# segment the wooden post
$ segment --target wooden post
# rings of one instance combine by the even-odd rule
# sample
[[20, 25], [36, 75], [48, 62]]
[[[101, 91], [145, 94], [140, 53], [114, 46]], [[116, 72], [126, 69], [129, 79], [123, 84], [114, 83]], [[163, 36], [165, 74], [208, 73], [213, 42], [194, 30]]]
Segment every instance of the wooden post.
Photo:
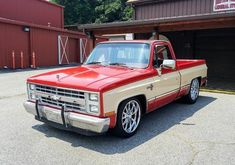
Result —
[[159, 30], [156, 28], [152, 33], [153, 39], [155, 40], [159, 40]]
[[21, 62], [21, 67], [23, 70], [24, 66], [24, 61], [23, 52], [22, 50], [20, 54]]
[[16, 69], [15, 62], [15, 53], [13, 49], [12, 54], [12, 68], [15, 69]]
[[153, 32], [152, 34], [153, 36], [154, 41], [155, 40], [159, 40], [159, 33], [157, 32]]

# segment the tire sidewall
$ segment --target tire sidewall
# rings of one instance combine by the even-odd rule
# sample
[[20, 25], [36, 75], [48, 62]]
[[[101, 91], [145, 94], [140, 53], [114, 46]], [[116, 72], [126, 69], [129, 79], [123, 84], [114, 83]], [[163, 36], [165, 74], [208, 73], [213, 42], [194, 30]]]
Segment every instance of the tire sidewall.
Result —
[[[190, 90], [189, 91], [188, 98], [190, 103], [195, 103], [197, 100], [199, 96], [200, 86], [199, 80], [196, 78], [197, 79], [193, 79], [190, 85]], [[191, 88], [194, 81], [198, 81], [197, 82], [199, 86], [198, 89], [198, 93], [196, 98], [194, 100], [191, 95], [192, 90], [191, 92], [192, 89]]]
[[[142, 107], [140, 101], [136, 98], [129, 98], [131, 99], [124, 100], [120, 105], [118, 109], [117, 118], [117, 122], [115, 128], [116, 135], [123, 137], [127, 137], [126, 138], [133, 136], [137, 131], [139, 127], [141, 121], [141, 117]], [[136, 129], [134, 129], [136, 130], [130, 133], [127, 133], [124, 129], [122, 125], [122, 115], [125, 107], [128, 102], [132, 101], [132, 100], [136, 101], [139, 105], [141, 113], [140, 111], [140, 120]]]

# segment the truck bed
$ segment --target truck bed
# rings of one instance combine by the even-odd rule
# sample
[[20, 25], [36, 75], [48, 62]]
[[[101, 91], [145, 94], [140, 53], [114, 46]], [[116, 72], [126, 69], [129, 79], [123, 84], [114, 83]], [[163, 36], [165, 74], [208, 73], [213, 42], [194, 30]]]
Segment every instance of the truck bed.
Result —
[[194, 60], [182, 59], [178, 59], [177, 61], [176, 59], [176, 64], [178, 69], [180, 70], [185, 69], [196, 66], [206, 64], [205, 60]]

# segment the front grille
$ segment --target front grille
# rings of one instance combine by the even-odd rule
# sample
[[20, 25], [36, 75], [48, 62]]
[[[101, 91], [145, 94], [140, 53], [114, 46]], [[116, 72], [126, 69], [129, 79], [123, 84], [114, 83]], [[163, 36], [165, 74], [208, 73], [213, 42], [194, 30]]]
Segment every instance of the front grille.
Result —
[[83, 99], [85, 98], [84, 96], [84, 92], [72, 90], [66, 89], [61, 88], [51, 87], [40, 85], [36, 85], [36, 91], [50, 94], [55, 94], [59, 96], [64, 96], [68, 97], [79, 98]]
[[66, 89], [58, 87], [52, 87], [41, 85], [36, 85], [35, 89], [37, 97], [39, 97], [41, 101], [44, 105], [47, 105], [60, 108], [61, 108], [64, 104], [67, 110], [78, 111], [85, 111], [85, 93], [81, 91], [76, 90]]
[[85, 107], [75, 103], [71, 103], [63, 101], [50, 99], [51, 98], [41, 97], [41, 101], [43, 104], [56, 106], [59, 107], [63, 107], [61, 106], [65, 105], [67, 109], [72, 110], [85, 111]]

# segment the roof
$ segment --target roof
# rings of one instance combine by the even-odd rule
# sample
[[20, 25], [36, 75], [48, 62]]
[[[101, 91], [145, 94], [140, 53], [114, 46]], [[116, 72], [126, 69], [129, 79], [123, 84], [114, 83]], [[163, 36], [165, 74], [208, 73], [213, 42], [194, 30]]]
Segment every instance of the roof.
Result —
[[22, 26], [31, 27], [42, 29], [48, 30], [52, 30], [54, 31], [68, 33], [76, 35], [80, 35], [84, 36], [84, 34], [80, 32], [72, 31], [69, 30], [56, 27], [49, 27], [44, 25], [40, 25], [32, 23], [30, 23], [19, 21], [9, 19], [1, 17], [0, 18], [0, 23], [4, 23], [9, 24]]
[[[99, 24], [88, 24], [80, 25], [77, 27], [79, 30], [88, 31], [93, 31], [100, 30], [104, 31], [107, 29], [115, 29], [115, 28], [120, 30], [123, 28], [132, 28], [132, 30], [135, 30], [136, 27], [140, 27], [140, 28], [144, 29], [149, 26], [153, 27], [153, 26], [157, 27], [162, 24], [169, 24], [177, 22], [197, 21], [199, 20], [202, 21], [208, 21], [212, 19], [229, 18], [235, 18], [235, 12], [234, 12], [230, 11], [232, 12], [220, 13], [215, 13], [196, 15], [182, 16], [163, 18], [159, 18], [140, 20], [124, 21], [120, 22], [116, 22]], [[108, 34], [115, 34], [113, 33], [105, 33]], [[124, 32], [122, 31], [118, 32], [120, 33]], [[142, 27], [145, 26], [145, 28]]]
[[50, 1], [44, 0], [37, 0], [45, 3], [46, 3], [50, 5], [62, 8], [64, 8], [64, 6], [54, 3]]
[[164, 1], [168, 1], [166, 0], [128, 0], [127, 3], [130, 4], [140, 4], [151, 3], [155, 3]]

